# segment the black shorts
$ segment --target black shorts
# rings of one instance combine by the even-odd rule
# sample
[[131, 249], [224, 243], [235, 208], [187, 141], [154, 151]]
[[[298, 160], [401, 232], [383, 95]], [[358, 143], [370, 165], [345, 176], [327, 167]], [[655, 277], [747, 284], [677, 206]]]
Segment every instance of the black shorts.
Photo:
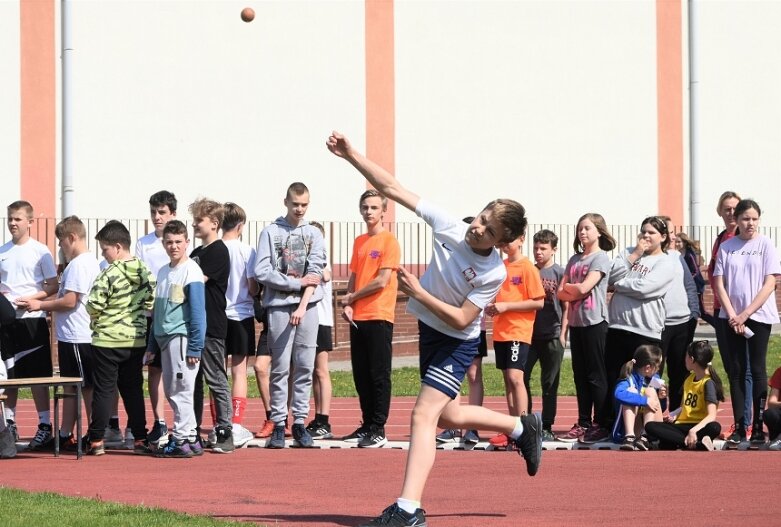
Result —
[[[149, 367], [153, 367], [162, 370], [161, 355], [160, 351], [154, 355], [153, 360], [146, 364]], [[148, 345], [148, 340], [151, 334], [151, 329], [153, 321], [153, 317], [147, 317], [147, 329], [146, 340]]]
[[45, 317], [18, 319], [10, 325], [3, 326], [0, 332], [0, 349], [8, 371], [8, 378], [51, 377], [53, 373], [51, 354], [49, 326]]
[[316, 344], [316, 353], [323, 352], [323, 351], [328, 352], [333, 350], [332, 330], [332, 326], [319, 325]]
[[253, 356], [255, 352], [255, 319], [252, 317], [240, 321], [228, 319], [227, 324], [227, 332], [225, 342], [225, 349], [226, 357], [230, 355], [237, 357]]
[[518, 341], [493, 341], [496, 358], [496, 368], [503, 370], [510, 369], [525, 370], [530, 344]]
[[268, 346], [268, 333], [267, 326], [264, 326], [264, 330], [259, 334], [258, 342], [255, 353], [255, 356], [271, 356], [270, 350]]
[[92, 387], [94, 383], [93, 373], [94, 369], [94, 355], [91, 343], [69, 343], [58, 341], [58, 358], [60, 371], [60, 375], [66, 377], [83, 377], [82, 387]]
[[482, 358], [487, 357], [488, 352], [487, 351], [487, 336], [485, 330], [481, 330], [480, 335], [480, 340], [478, 346], [478, 357]]

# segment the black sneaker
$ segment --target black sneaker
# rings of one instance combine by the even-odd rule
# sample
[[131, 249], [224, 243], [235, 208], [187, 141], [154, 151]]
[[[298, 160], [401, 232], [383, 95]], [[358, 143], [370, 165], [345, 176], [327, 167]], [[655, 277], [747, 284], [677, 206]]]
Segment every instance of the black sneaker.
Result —
[[54, 439], [52, 435], [52, 428], [51, 424], [39, 423], [37, 432], [32, 440], [31, 440], [26, 449], [28, 451], [35, 451], [50, 450], [54, 448]]
[[427, 527], [425, 514], [424, 510], [419, 508], [412, 514], [405, 512], [395, 502], [383, 511], [381, 515], [358, 527], [373, 527], [378, 526], [401, 527]]
[[285, 428], [284, 424], [275, 425], [269, 438], [266, 443], [266, 448], [277, 449], [281, 449], [285, 448]]
[[350, 443], [357, 443], [365, 436], [370, 432], [369, 427], [364, 427], [366, 426], [362, 425], [350, 434], [342, 438], [343, 441]]
[[764, 445], [766, 438], [764, 431], [759, 426], [754, 426], [750, 438], [750, 442], [755, 445]]
[[746, 432], [745, 428], [740, 427], [736, 427], [733, 433], [727, 437], [726, 442], [732, 445], [736, 445], [746, 440]]
[[542, 433], [543, 429], [541, 416], [538, 412], [530, 415], [524, 415], [520, 417], [523, 427], [523, 432], [519, 438], [515, 440], [515, 444], [519, 452], [526, 461], [527, 472], [530, 476], [534, 476], [538, 472], [542, 454]]
[[636, 449], [635, 445], [636, 437], [633, 435], [626, 435], [622, 443], [619, 448], [620, 450], [627, 451], [635, 451]]
[[142, 439], [140, 440], [134, 440], [133, 445], [133, 453], [137, 455], [154, 455], [157, 449], [152, 446], [146, 439]]
[[331, 425], [328, 423], [321, 423], [317, 421], [313, 420], [307, 425], [306, 429], [312, 438], [316, 440], [321, 439], [328, 439], [333, 437], [331, 429]]
[[368, 434], [364, 435], [358, 442], [358, 448], [380, 448], [388, 442], [384, 432], [384, 428], [372, 426]]
[[164, 443], [166, 442], [168, 435], [168, 429], [166, 424], [161, 422], [155, 421], [152, 428], [147, 437], [147, 441], [156, 445], [161, 441]]
[[212, 447], [212, 451], [216, 453], [231, 453], [236, 449], [233, 440], [232, 433], [230, 428], [217, 428], [215, 431], [215, 442]]
[[302, 423], [300, 424], [293, 424], [291, 431], [293, 438], [293, 446], [301, 448], [313, 448], [314, 446], [313, 438]]
[[644, 434], [637, 438], [634, 444], [635, 450], [640, 451], [647, 451], [651, 450], [651, 445], [650, 441], [647, 436]]

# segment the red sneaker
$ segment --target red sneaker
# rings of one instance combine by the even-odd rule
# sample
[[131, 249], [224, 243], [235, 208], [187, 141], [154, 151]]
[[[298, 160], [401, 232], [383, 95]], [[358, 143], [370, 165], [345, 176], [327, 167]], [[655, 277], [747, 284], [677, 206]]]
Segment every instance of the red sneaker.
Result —
[[266, 420], [261, 430], [255, 433], [255, 438], [269, 438], [274, 428], [274, 422], [270, 420]]
[[509, 435], [501, 433], [489, 439], [489, 444], [496, 449], [502, 448], [506, 448], [510, 442]]
[[556, 436], [556, 440], [560, 441], [565, 442], [573, 443], [578, 441], [585, 433], [587, 430], [576, 423], [572, 427], [568, 432], [564, 434], [560, 434]]

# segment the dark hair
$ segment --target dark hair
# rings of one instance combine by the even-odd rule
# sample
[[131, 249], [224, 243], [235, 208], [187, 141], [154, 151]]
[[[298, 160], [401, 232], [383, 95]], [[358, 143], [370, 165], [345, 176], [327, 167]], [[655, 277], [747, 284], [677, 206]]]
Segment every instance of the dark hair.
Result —
[[714, 353], [709, 341], [705, 340], [699, 340], [691, 343], [687, 349], [687, 354], [692, 360], [695, 363], [702, 367], [715, 383], [717, 400], [722, 402], [725, 400], [724, 395], [724, 391], [721, 379], [716, 372], [712, 364]]
[[662, 251], [666, 253], [668, 246], [669, 248], [670, 240], [669, 231], [666, 222], [663, 217], [657, 216], [649, 216], [644, 219], [641, 224], [641, 230], [644, 225], [648, 224], [655, 228], [664, 238], [660, 245]]
[[304, 183], [300, 182], [294, 182], [287, 188], [286, 198], [294, 195], [298, 196], [309, 193], [309, 189]]
[[387, 209], [388, 198], [381, 193], [375, 189], [369, 189], [362, 193], [359, 199], [359, 208], [363, 204], [364, 200], [370, 197], [378, 197], [381, 199], [382, 209], [384, 211], [388, 210]]
[[178, 220], [171, 220], [167, 222], [163, 229], [163, 238], [166, 234], [179, 235], [184, 235], [186, 240], [188, 237], [188, 233], [186, 225], [182, 221]]
[[550, 244], [552, 249], [556, 249], [558, 242], [558, 236], [554, 232], [547, 229], [543, 229], [534, 234], [533, 239], [533, 243]]
[[171, 213], [175, 213], [177, 209], [177, 200], [174, 193], [165, 190], [161, 190], [151, 195], [149, 199], [149, 205], [152, 207], [158, 207], [167, 206]]
[[129, 250], [131, 242], [130, 232], [124, 224], [117, 220], [110, 220], [99, 230], [95, 237], [95, 239], [99, 242], [112, 245], [117, 244], [121, 245], [125, 250]]
[[662, 359], [662, 351], [660, 347], [656, 345], [644, 344], [646, 345], [641, 345], [635, 350], [632, 360], [626, 362], [621, 369], [621, 378], [629, 378], [635, 368], [641, 368], [650, 365], [660, 366]]
[[499, 222], [503, 228], [501, 235], [500, 243], [509, 243], [525, 233], [527, 225], [527, 219], [525, 215], [525, 209], [519, 202], [509, 199], [498, 199], [490, 202], [482, 209], [492, 211], [494, 216]]
[[[734, 212], [734, 216], [736, 220], [739, 216], [747, 211], [752, 209], [756, 210], [758, 216], [761, 217], [762, 212], [760, 207], [757, 202], [752, 199], [742, 199], [736, 206]], [[739, 228], [737, 228], [734, 234], [739, 235]]]
[[691, 239], [685, 232], [680, 232], [676, 234], [677, 239], [681, 240], [682, 244], [683, 244], [685, 249], [691, 249], [697, 256], [701, 255], [700, 241]]
[[80, 239], [86, 239], [86, 229], [83, 222], [75, 215], [71, 215], [62, 219], [55, 227], [55, 235], [58, 240], [66, 237], [71, 234], [75, 235]]
[[316, 221], [310, 221], [309, 224], [319, 229], [319, 230], [324, 237], [325, 235], [325, 230], [322, 224]]
[[573, 242], [573, 248], [575, 253], [579, 254], [583, 252], [584, 248], [580, 242], [578, 234], [579, 227], [581, 222], [587, 219], [593, 223], [600, 235], [598, 242], [600, 249], [604, 251], [612, 251], [616, 246], [616, 242], [608, 230], [603, 216], [597, 213], [586, 213], [579, 218], [575, 226], [575, 238]]
[[14, 211], [24, 210], [27, 214], [28, 218], [32, 218], [34, 214], [33, 206], [27, 201], [19, 200], [12, 203], [7, 206], [7, 212], [10, 213]]
[[244, 209], [238, 205], [232, 202], [227, 202], [223, 204], [224, 213], [223, 215], [222, 228], [223, 232], [233, 230], [241, 223], [246, 223], [247, 218]]

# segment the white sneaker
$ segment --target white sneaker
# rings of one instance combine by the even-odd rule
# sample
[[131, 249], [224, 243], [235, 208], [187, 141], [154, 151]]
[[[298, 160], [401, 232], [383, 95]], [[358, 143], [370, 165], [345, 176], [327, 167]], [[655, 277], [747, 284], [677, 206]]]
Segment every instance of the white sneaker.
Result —
[[115, 429], [110, 427], [106, 427], [104, 434], [104, 442], [107, 443], [120, 443], [120, 444], [124, 442], [124, 438], [121, 431], [119, 429]]
[[14, 458], [17, 454], [17, 450], [13, 434], [10, 429], [7, 427], [0, 431], [0, 458]]
[[781, 438], [777, 438], [769, 444], [767, 448], [768, 450], [777, 451], [781, 451]]
[[254, 434], [240, 424], [234, 423], [232, 426], [232, 433], [233, 441], [235, 448], [240, 448], [246, 445], [250, 440], [254, 438]]

